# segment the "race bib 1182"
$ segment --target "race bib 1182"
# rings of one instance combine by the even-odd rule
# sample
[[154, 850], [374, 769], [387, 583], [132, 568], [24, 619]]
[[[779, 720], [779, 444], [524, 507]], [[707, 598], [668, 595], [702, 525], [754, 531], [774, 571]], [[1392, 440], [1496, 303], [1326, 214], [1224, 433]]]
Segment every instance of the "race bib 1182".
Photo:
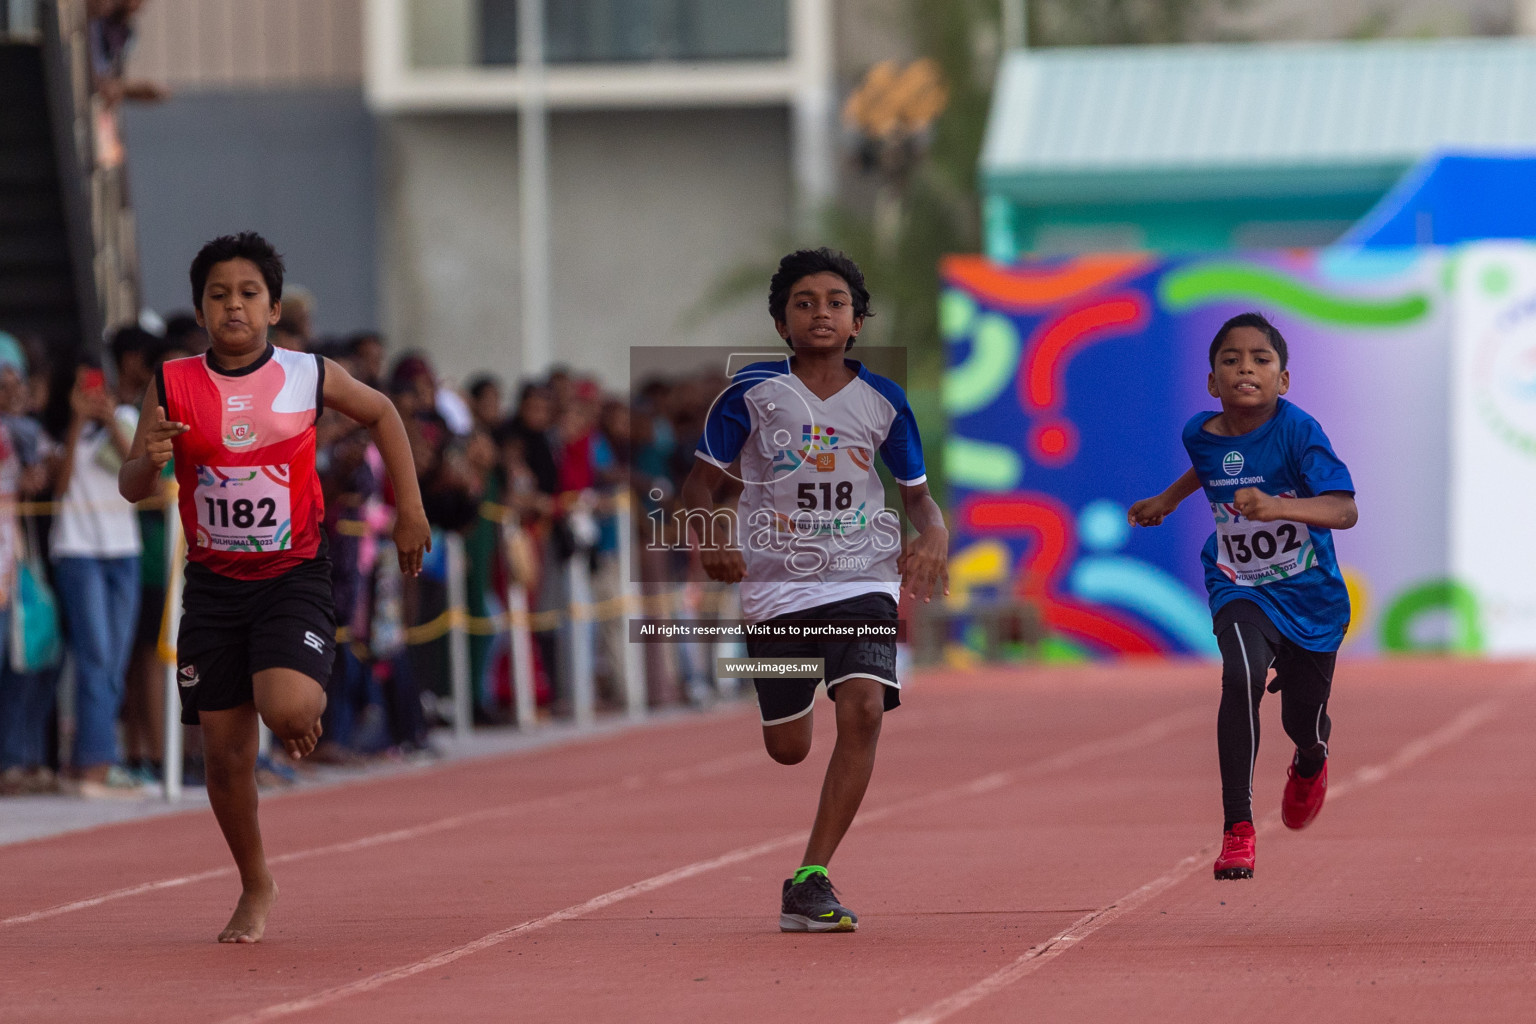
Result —
[[286, 464], [265, 466], [221, 467], [199, 466], [194, 500], [197, 513], [197, 545], [219, 551], [244, 552], [266, 552], [288, 550], [292, 542], [290, 506], [289, 468]]
[[1216, 560], [1218, 569], [1233, 583], [1240, 586], [1261, 586], [1294, 576], [1317, 564], [1314, 546], [1307, 525], [1290, 521], [1254, 522], [1243, 517], [1231, 504], [1211, 503], [1216, 526]]

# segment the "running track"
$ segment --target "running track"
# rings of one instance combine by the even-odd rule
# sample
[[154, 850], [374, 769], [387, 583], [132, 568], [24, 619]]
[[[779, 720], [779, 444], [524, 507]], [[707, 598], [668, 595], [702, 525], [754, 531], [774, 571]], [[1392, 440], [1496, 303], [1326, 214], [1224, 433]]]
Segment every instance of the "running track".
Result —
[[232, 906], [237, 886], [207, 810], [0, 847], [0, 1018], [8, 1022], [78, 1022], [717, 1021], [1237, 1021], [1241, 1022], [1531, 1020], [1536, 989], [1536, 741], [1536, 664], [1443, 661], [1343, 662], [1335, 689], [1333, 788], [1322, 816], [1306, 833], [1289, 833], [1274, 821], [1288, 749], [1270, 696], [1256, 786], [1261, 820], [1256, 879], [1215, 884], [1208, 873], [1221, 823], [1214, 747], [1215, 669], [1191, 663], [924, 676], [887, 722], [874, 784], [832, 874], [864, 924], [857, 935], [783, 935], [775, 929], [779, 883], [799, 857], [829, 746], [830, 704], [820, 705], [817, 748], [805, 764], [787, 769], [767, 761], [749, 708], [548, 748], [266, 800], [263, 821], [282, 895], [260, 946], [220, 946], [212, 941]]

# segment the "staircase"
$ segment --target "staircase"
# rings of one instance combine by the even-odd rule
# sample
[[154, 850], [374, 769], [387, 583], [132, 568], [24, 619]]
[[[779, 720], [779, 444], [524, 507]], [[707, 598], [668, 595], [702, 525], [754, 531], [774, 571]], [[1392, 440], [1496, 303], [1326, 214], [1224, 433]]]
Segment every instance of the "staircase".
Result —
[[90, 91], [84, 0], [0, 0], [0, 207], [0, 331], [41, 337], [49, 346], [99, 348], [105, 329], [136, 320], [139, 304], [132, 212], [128, 204], [125, 167], [101, 166], [95, 152], [95, 120], [102, 115], [100, 101]]

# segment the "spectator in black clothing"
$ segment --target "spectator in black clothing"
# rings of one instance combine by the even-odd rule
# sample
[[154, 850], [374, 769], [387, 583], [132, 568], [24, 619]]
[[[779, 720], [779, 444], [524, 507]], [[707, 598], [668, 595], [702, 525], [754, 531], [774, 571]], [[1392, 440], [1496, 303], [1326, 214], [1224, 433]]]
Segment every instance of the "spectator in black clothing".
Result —
[[520, 446], [523, 460], [533, 474], [540, 492], [547, 495], [556, 494], [559, 488], [559, 474], [548, 434], [554, 423], [554, 410], [550, 395], [546, 388], [536, 383], [526, 383], [520, 391], [518, 407], [512, 418], [503, 423], [496, 433], [496, 439], [501, 445], [513, 440]]
[[378, 390], [384, 390], [382, 379], [384, 362], [384, 346], [382, 338], [376, 332], [361, 332], [351, 336], [346, 343], [351, 357], [354, 362], [353, 374], [356, 379]]
[[200, 355], [207, 351], [210, 343], [206, 332], [197, 322], [195, 317], [192, 313], [184, 311], [170, 316], [165, 320], [164, 342], [168, 350], [174, 349], [185, 350], [186, 354]]
[[469, 407], [477, 428], [493, 433], [502, 420], [502, 389], [498, 379], [488, 374], [482, 374], [471, 378], [466, 387]]

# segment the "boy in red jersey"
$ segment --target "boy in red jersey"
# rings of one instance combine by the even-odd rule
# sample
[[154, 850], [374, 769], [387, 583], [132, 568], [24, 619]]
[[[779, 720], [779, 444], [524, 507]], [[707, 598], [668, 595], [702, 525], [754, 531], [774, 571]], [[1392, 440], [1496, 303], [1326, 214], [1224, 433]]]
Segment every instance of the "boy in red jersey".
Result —
[[329, 564], [324, 542], [322, 494], [315, 467], [315, 424], [326, 405], [368, 427], [394, 484], [398, 510], [394, 536], [402, 572], [418, 574], [430, 537], [405, 428], [389, 399], [352, 378], [338, 363], [320, 356], [275, 349], [266, 337], [281, 315], [283, 262], [272, 246], [254, 232], [218, 238], [204, 246], [190, 266], [197, 320], [212, 340], [207, 354], [166, 362], [143, 401], [142, 417], [118, 479], [121, 493], [130, 502], [148, 497], [163, 466], [174, 458], [182, 526], [190, 541], [177, 654], [184, 723], [202, 725], [210, 803], [241, 874], [242, 896], [219, 942], [259, 942], [278, 891], [266, 864], [257, 815], [258, 715], [295, 759], [311, 753], [318, 739], [336, 638]]

